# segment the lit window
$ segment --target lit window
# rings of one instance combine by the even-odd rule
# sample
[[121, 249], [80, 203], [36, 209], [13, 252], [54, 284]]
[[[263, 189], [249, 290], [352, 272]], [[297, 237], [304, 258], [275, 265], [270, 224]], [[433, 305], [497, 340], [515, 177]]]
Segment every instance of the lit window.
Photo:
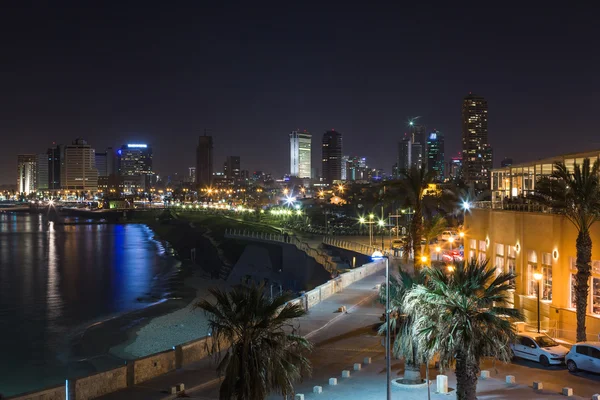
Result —
[[543, 300], [552, 301], [552, 257], [550, 253], [542, 253], [542, 274], [543, 276], [541, 284], [541, 299]]
[[534, 278], [534, 274], [537, 270], [537, 255], [535, 251], [529, 250], [527, 257], [527, 283], [528, 281], [527, 290], [527, 295], [532, 296], [537, 296], [538, 282]]
[[596, 314], [600, 314], [600, 278], [593, 277], [592, 280], [591, 293], [592, 291], [592, 313]]

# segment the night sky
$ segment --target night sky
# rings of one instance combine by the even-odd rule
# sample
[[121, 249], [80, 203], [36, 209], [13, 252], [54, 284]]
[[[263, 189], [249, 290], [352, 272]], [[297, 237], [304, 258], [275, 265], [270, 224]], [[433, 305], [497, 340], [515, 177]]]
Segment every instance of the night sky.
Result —
[[446, 156], [460, 151], [460, 112], [462, 99], [469, 91], [486, 97], [489, 105], [489, 134], [497, 166], [504, 155], [519, 161], [600, 147], [600, 77], [598, 9], [562, 7], [508, 8], [459, 8], [463, 3], [450, 2], [447, 7], [392, 5], [387, 2], [322, 2], [161, 2], [162, 6], [148, 3], [83, 1], [77, 2], [32, 1], [37, 6], [4, 3], [0, 15], [0, 183], [16, 183], [16, 154], [42, 152], [54, 141], [64, 144], [82, 136], [98, 150], [131, 142], [147, 142], [154, 147], [154, 167], [161, 175], [181, 173], [194, 164], [196, 139], [207, 127], [214, 134], [216, 171], [221, 169], [225, 155], [241, 155], [243, 169], [272, 171], [277, 176], [289, 171], [289, 130], [306, 129], [313, 133], [313, 162], [320, 168], [320, 142], [323, 131], [334, 128], [344, 134], [344, 153], [367, 156], [369, 165], [390, 171], [409, 117], [420, 116], [429, 129], [437, 129], [446, 134]]

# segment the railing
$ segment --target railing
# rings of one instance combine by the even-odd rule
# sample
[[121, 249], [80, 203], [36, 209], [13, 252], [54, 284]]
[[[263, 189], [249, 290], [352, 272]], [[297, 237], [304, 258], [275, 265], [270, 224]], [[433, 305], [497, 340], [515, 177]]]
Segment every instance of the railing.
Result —
[[338, 239], [334, 237], [325, 236], [323, 239], [323, 244], [344, 249], [366, 255], [370, 256], [376, 251], [382, 251], [382, 249], [377, 247], [362, 244], [354, 242], [346, 241]]
[[552, 209], [549, 207], [535, 203], [520, 203], [516, 202], [494, 201], [479, 201], [471, 203], [471, 208], [484, 209], [505, 210], [510, 211], [531, 212], [552, 213]]
[[304, 252], [309, 256], [315, 259], [317, 263], [321, 264], [330, 274], [336, 270], [336, 265], [332, 260], [330, 256], [323, 252], [309, 246], [308, 243], [302, 241], [295, 236], [291, 236], [273, 233], [258, 232], [249, 230], [227, 229], [225, 233], [225, 237], [229, 238], [252, 239], [266, 241], [270, 241], [295, 245], [298, 249]]

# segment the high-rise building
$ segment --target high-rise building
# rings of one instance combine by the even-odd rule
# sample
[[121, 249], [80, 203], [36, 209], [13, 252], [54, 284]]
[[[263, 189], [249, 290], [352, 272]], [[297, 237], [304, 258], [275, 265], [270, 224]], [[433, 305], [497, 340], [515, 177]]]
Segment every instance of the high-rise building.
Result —
[[37, 163], [37, 156], [34, 154], [21, 154], [17, 156], [17, 168], [18, 172], [17, 183], [17, 189], [19, 194], [28, 195], [35, 192], [37, 188], [36, 181], [37, 175], [36, 171]]
[[54, 145], [52, 148], [48, 148], [47, 152], [48, 160], [48, 189], [52, 191], [57, 191], [61, 189], [61, 171], [63, 167], [64, 161], [64, 155], [65, 145]]
[[462, 154], [459, 154], [459, 156], [453, 157], [448, 162], [446, 166], [446, 177], [451, 180], [461, 179], [463, 177], [462, 173], [463, 167], [462, 158]]
[[63, 189], [77, 191], [97, 192], [98, 186], [98, 172], [95, 166], [95, 150], [82, 139], [77, 139], [70, 145], [66, 145], [64, 149], [64, 159], [63, 168], [61, 168], [61, 184]]
[[436, 180], [439, 182], [443, 181], [445, 176], [444, 138], [443, 134], [436, 130], [436, 131], [430, 133], [427, 142], [427, 167], [429, 171], [435, 171]]
[[483, 97], [472, 94], [468, 94], [463, 100], [462, 109], [462, 142], [463, 176], [466, 183], [473, 184], [476, 188], [481, 189], [489, 187], [490, 181], [489, 171], [491, 170], [493, 164], [492, 151], [491, 147], [488, 143], [488, 107], [487, 102]]
[[223, 171], [225, 178], [233, 182], [239, 182], [241, 178], [241, 162], [239, 156], [228, 156], [225, 161]]
[[405, 136], [399, 144], [398, 153], [398, 171], [408, 171], [413, 167], [420, 168], [423, 163], [423, 147], [421, 143], [417, 143], [413, 142], [411, 136]]
[[341, 180], [342, 160], [342, 134], [334, 130], [331, 130], [324, 133], [322, 140], [322, 179], [324, 183], [331, 185], [336, 181]]
[[349, 167], [350, 160], [350, 156], [346, 155], [345, 155], [343, 156], [342, 157], [342, 163], [341, 176], [341, 180], [345, 181], [350, 179], [348, 178], [347, 171]]
[[426, 129], [427, 128], [423, 125], [419, 124], [415, 124], [415, 123], [411, 121], [409, 125], [411, 130], [411, 135], [412, 143], [418, 143], [424, 146], [427, 140]]
[[48, 190], [49, 184], [49, 160], [47, 154], [42, 153], [36, 155], [36, 190], [41, 190], [43, 191]]
[[213, 141], [212, 136], [207, 136], [205, 129], [204, 136], [200, 136], [197, 148], [196, 157], [196, 185], [200, 188], [206, 188], [211, 186], [213, 175]]
[[146, 144], [141, 144], [137, 143], [124, 145], [117, 151], [118, 163], [118, 174], [122, 183], [124, 194], [134, 194], [142, 192], [148, 192], [151, 184], [153, 173], [153, 164], [152, 159], [153, 155], [152, 148]]
[[112, 147], [110, 147], [104, 152], [96, 152], [95, 155], [96, 168], [97, 168], [99, 177], [107, 177], [115, 173], [114, 168], [115, 170], [115, 162], [114, 153]]
[[292, 131], [289, 136], [290, 138], [290, 176], [295, 176], [301, 178], [311, 178], [311, 145], [312, 135], [305, 130], [303, 131]]
[[188, 181], [195, 184], [196, 180], [196, 167], [188, 167]]

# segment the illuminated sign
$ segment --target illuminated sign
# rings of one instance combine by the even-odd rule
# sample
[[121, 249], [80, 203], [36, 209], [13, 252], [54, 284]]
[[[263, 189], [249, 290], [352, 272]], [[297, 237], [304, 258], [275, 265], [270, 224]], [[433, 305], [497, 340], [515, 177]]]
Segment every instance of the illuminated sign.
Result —
[[130, 148], [147, 148], [147, 145], [145, 144], [128, 144], [127, 147]]
[[429, 139], [430, 138], [432, 140], [436, 140], [437, 138], [437, 134], [435, 133], [430, 133]]

